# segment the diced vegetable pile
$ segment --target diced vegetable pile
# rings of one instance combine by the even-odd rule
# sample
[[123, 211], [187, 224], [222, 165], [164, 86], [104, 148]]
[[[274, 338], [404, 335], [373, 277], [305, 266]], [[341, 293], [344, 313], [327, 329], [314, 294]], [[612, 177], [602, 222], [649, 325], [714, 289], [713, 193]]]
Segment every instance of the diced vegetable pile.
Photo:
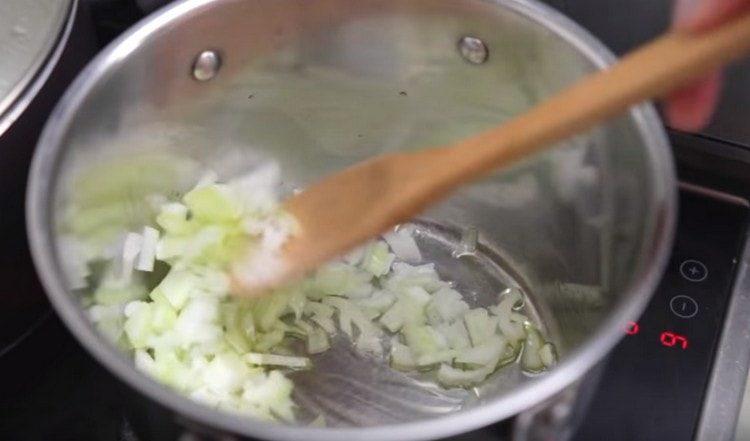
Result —
[[[512, 288], [500, 294], [495, 307], [473, 309], [450, 283], [441, 279], [433, 264], [424, 263], [411, 226], [404, 226], [321, 268], [308, 278], [258, 299], [241, 299], [230, 296], [229, 265], [247, 250], [276, 251], [295, 230], [295, 222], [279, 209], [279, 169], [268, 165], [245, 177], [223, 184], [210, 177], [182, 196], [158, 199], [152, 221], [116, 241], [115, 253], [92, 252], [84, 234], [69, 236], [60, 242], [62, 255], [83, 255], [83, 264], [72, 257], [66, 265], [76, 288], [88, 287], [91, 294], [88, 310], [91, 319], [104, 334], [133, 355], [137, 367], [167, 385], [196, 400], [215, 407], [267, 419], [294, 421], [293, 383], [284, 375], [291, 370], [311, 368], [313, 361], [307, 356], [327, 351], [335, 334], [344, 333], [361, 352], [388, 359], [393, 369], [409, 372], [430, 372], [444, 387], [466, 387], [478, 384], [503, 365], [519, 360], [526, 371], [538, 372], [556, 363], [555, 347], [546, 342], [536, 327], [520, 312], [524, 300], [520, 289]], [[80, 215], [89, 222], [90, 213]]]

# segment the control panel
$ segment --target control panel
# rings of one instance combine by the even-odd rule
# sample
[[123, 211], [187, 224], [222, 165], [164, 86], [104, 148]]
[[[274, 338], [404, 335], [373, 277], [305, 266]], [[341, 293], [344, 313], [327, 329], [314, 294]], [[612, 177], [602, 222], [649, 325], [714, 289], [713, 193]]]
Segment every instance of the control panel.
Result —
[[692, 440], [699, 417], [731, 289], [734, 272], [744, 238], [749, 209], [741, 204], [689, 191], [681, 191], [680, 212], [673, 253], [663, 278], [651, 302], [639, 320], [628, 323], [623, 332], [626, 336], [610, 356], [588, 412], [581, 422], [575, 441], [633, 441]]

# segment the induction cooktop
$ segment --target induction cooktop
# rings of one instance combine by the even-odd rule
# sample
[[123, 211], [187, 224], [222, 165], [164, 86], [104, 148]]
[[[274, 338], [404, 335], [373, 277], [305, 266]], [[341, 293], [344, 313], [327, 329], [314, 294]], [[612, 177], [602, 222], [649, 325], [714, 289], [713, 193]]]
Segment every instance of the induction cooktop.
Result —
[[[750, 192], [750, 144], [743, 131], [721, 120], [700, 136], [670, 131], [680, 179], [680, 211], [675, 242], [668, 268], [652, 300], [642, 317], [622, 329], [624, 339], [593, 374], [599, 377], [598, 386], [576, 402], [574, 412], [562, 422], [547, 422], [558, 438], [578, 441], [601, 440], [720, 440], [733, 438], [750, 359], [750, 254], [746, 245]], [[0, 440], [69, 440], [136, 441], [146, 439], [145, 433], [158, 434], [158, 439], [199, 439], [169, 418], [146, 421], [131, 414], [126, 405], [133, 396], [111, 375], [86, 354], [51, 311], [31, 326], [26, 340], [4, 356], [0, 365]], [[90, 0], [103, 44], [139, 17], [137, 2], [130, 0]], [[617, 2], [549, 1], [592, 29], [619, 51], [629, 46], [615, 26], [605, 27], [589, 14], [598, 7], [617, 8]], [[462, 440], [507, 440], [519, 431], [517, 422], [507, 422], [457, 437]], [[668, 10], [661, 1], [634, 2], [629, 14], [641, 7], [662, 13]], [[732, 73], [737, 81], [745, 81], [743, 71]], [[640, 29], [656, 29], [656, 25], [643, 25]]]

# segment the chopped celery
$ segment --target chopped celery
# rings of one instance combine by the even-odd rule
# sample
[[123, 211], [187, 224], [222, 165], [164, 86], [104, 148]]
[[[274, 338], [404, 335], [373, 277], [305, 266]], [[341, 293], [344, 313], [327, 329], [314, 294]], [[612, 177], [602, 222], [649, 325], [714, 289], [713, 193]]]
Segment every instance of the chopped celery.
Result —
[[536, 327], [530, 324], [525, 325], [526, 339], [524, 343], [523, 351], [521, 357], [521, 365], [524, 370], [531, 372], [541, 372], [544, 368], [544, 364], [540, 355], [540, 351], [544, 345], [544, 341]]
[[[160, 381], [207, 405], [264, 419], [294, 421], [293, 383], [278, 370], [308, 368], [313, 364], [305, 355], [322, 353], [331, 347], [331, 339], [338, 331], [350, 338], [359, 352], [382, 356], [387, 331], [392, 333], [388, 357], [393, 368], [403, 371], [437, 371], [437, 381], [447, 387], [469, 387], [481, 382], [499, 367], [516, 359], [520, 352], [523, 368], [534, 372], [553, 365], [557, 358], [553, 348], [519, 311], [523, 298], [519, 290], [508, 290], [495, 307], [470, 309], [461, 294], [439, 276], [434, 264], [413, 265], [422, 259], [410, 228], [386, 234], [385, 241], [373, 241], [342, 259], [320, 267], [313, 276], [260, 298], [241, 299], [230, 296], [229, 266], [242, 250], [276, 251], [297, 228], [296, 222], [278, 207], [278, 167], [262, 167], [237, 181], [221, 184], [212, 173], [178, 201], [155, 196], [151, 224], [116, 223], [120, 240], [103, 251], [74, 236], [69, 237], [78, 260], [71, 266], [78, 277], [93, 280], [89, 316], [102, 333], [132, 352], [137, 367]], [[91, 220], [83, 220], [78, 230], [99, 231], [126, 208], [101, 204], [102, 213], [90, 212]], [[103, 271], [89, 266], [93, 258], [104, 262]], [[306, 344], [302, 355], [294, 338]], [[140, 233], [125, 233], [135, 227]]]
[[555, 348], [553, 344], [548, 342], [542, 346], [542, 347], [539, 351], [539, 355], [542, 362], [545, 368], [550, 368], [554, 366], [557, 362], [557, 354]]
[[238, 221], [242, 213], [242, 208], [227, 186], [219, 184], [208, 184], [210, 185], [200, 186], [192, 190], [185, 195], [183, 199], [193, 217], [197, 220], [205, 222], [215, 222], [220, 223], [225, 222]]
[[181, 203], [174, 202], [163, 205], [160, 212], [156, 217], [155, 222], [163, 229], [166, 234], [179, 236], [192, 234], [199, 227], [198, 223], [189, 219], [190, 212], [187, 206]]
[[385, 242], [379, 241], [371, 244], [366, 248], [363, 259], [361, 264], [362, 268], [372, 274], [373, 276], [378, 277], [386, 274], [390, 271], [391, 265], [395, 259], [395, 255], [389, 252], [388, 246]]
[[310, 359], [306, 357], [282, 356], [283, 355], [254, 353], [249, 353], [245, 354], [244, 359], [249, 363], [255, 365], [267, 365], [280, 366], [298, 369], [305, 369], [311, 367]]

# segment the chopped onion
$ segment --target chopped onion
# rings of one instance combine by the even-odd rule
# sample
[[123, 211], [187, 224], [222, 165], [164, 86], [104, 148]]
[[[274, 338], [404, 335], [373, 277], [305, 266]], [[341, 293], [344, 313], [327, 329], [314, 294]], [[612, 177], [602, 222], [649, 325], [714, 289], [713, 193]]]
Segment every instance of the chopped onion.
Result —
[[493, 336], [498, 326], [498, 321], [497, 317], [489, 316], [487, 310], [483, 308], [477, 308], [466, 312], [464, 315], [464, 322], [467, 329], [473, 346], [478, 346], [482, 344]]
[[490, 309], [497, 315], [498, 321], [498, 326], [503, 335], [508, 339], [509, 343], [515, 346], [519, 344], [526, 336], [523, 326], [523, 322], [514, 322], [512, 319], [513, 310], [516, 304], [520, 303], [523, 299], [522, 295], [518, 289], [508, 289], [502, 294], [500, 303], [495, 307]]
[[458, 352], [455, 361], [457, 363], [467, 365], [473, 368], [485, 366], [496, 366], [505, 352], [507, 343], [503, 337], [495, 335], [481, 344], [471, 348], [467, 348]]
[[311, 354], [315, 354], [323, 352], [329, 349], [330, 347], [329, 339], [326, 330], [320, 329], [316, 329], [308, 335], [307, 342], [307, 351]]
[[318, 315], [314, 315], [309, 318], [329, 334], [334, 334], [336, 331], [334, 322], [332, 318]]
[[448, 363], [452, 362], [456, 355], [456, 351], [449, 349], [444, 349], [437, 352], [430, 353], [421, 355], [417, 359], [417, 366], [421, 368], [432, 367], [442, 363], [448, 362]]
[[131, 280], [134, 264], [137, 257], [140, 252], [143, 241], [143, 237], [136, 233], [128, 233], [124, 240], [121, 261], [121, 276], [124, 282], [128, 282]]
[[327, 304], [315, 302], [306, 302], [303, 310], [305, 315], [315, 315], [323, 317], [328, 318], [332, 317], [335, 311], [333, 307]]
[[382, 343], [380, 337], [373, 335], [367, 335], [363, 334], [358, 337], [356, 342], [356, 346], [360, 351], [377, 355], [381, 355], [383, 352], [383, 348]]
[[383, 235], [383, 238], [396, 256], [401, 260], [405, 262], [414, 264], [422, 262], [422, 255], [411, 233], [412, 233], [413, 229], [400, 228], [398, 230], [389, 232]]
[[380, 313], [386, 311], [396, 300], [395, 295], [385, 290], [377, 290], [369, 297], [361, 299], [357, 299], [354, 301], [359, 307], [372, 309]]
[[359, 264], [362, 260], [365, 254], [366, 246], [361, 246], [351, 251], [344, 256], [343, 260], [348, 264], [354, 266]]
[[433, 324], [444, 322], [449, 322], [464, 315], [470, 308], [468, 304], [464, 302], [461, 294], [450, 288], [445, 287], [437, 291], [432, 297], [426, 308], [426, 313], [429, 321]]
[[267, 365], [282, 366], [292, 368], [307, 368], [311, 367], [310, 359], [306, 357], [299, 357], [270, 354], [252, 353], [247, 353], [243, 358], [249, 363], [255, 365]]
[[362, 268], [371, 273], [373, 276], [378, 277], [384, 275], [390, 271], [391, 265], [395, 259], [395, 255], [389, 252], [388, 245], [384, 242], [379, 241], [369, 245], [365, 251], [361, 264]]
[[418, 359], [425, 355], [434, 354], [442, 351], [448, 349], [448, 345], [445, 338], [431, 326], [410, 324], [404, 327], [402, 331], [407, 345], [413, 353]]
[[[496, 307], [471, 309], [459, 291], [440, 278], [434, 264], [415, 265], [423, 260], [410, 226], [402, 227], [336, 261], [320, 267], [312, 277], [279, 289], [267, 296], [250, 300], [231, 297], [229, 271], [241, 251], [253, 247], [258, 251], [251, 256], [262, 270], [270, 270], [268, 262], [298, 226], [278, 205], [279, 166], [262, 167], [235, 181], [222, 185], [211, 174], [177, 202], [163, 202], [154, 220], [160, 230], [146, 224], [141, 234], [127, 233], [121, 245], [108, 254], [110, 261], [91, 296], [93, 304], [88, 313], [98, 329], [130, 351], [139, 369], [197, 401], [219, 408], [266, 419], [293, 421], [292, 383], [280, 370], [311, 368], [312, 360], [305, 356], [327, 351], [336, 332], [347, 335], [359, 352], [381, 357], [387, 347], [391, 367], [405, 372], [436, 370], [437, 381], [447, 387], [468, 387], [480, 383], [502, 365], [514, 361], [520, 352], [523, 369], [535, 372], [555, 364], [554, 348], [519, 310], [523, 297], [517, 288], [504, 293]], [[146, 287], [146, 275], [132, 271], [154, 271], [156, 259], [167, 263], [168, 272], [149, 293]], [[290, 338], [305, 341], [303, 355]], [[390, 345], [382, 343], [390, 336]]]
[[544, 369], [544, 364], [540, 355], [540, 351], [544, 343], [544, 342], [538, 330], [532, 325], [528, 324], [525, 328], [526, 332], [526, 338], [521, 358], [521, 364], [524, 370], [531, 372], [539, 372]]
[[452, 387], [466, 387], [475, 385], [481, 382], [494, 371], [495, 367], [493, 366], [487, 366], [479, 369], [471, 370], [463, 370], [452, 367], [446, 364], [442, 364], [438, 370], [437, 377], [439, 382], [445, 386]]
[[542, 346], [539, 352], [540, 359], [546, 368], [550, 368], [554, 366], [557, 362], [557, 356], [556, 351], [553, 344], [548, 342]]
[[447, 341], [449, 346], [453, 349], [462, 349], [470, 347], [471, 345], [468, 332], [463, 322], [464, 321], [456, 321], [452, 323], [445, 323], [438, 325], [436, 329], [443, 334]]
[[153, 228], [147, 226], [143, 228], [142, 239], [142, 244], [136, 268], [137, 270], [149, 272], [153, 271], [157, 244], [159, 237], [159, 231]]
[[[380, 336], [381, 332], [370, 320], [365, 317], [360, 309], [356, 307], [356, 305], [346, 299], [335, 297], [327, 297], [322, 301], [335, 307], [339, 310], [340, 322], [347, 321], [354, 324], [358, 329], [361, 337], [367, 339]], [[346, 331], [345, 331], [351, 338], [353, 335]], [[351, 325], [347, 324], [348, 328]]]
[[391, 366], [395, 369], [403, 371], [409, 371], [415, 369], [417, 365], [411, 350], [406, 346], [397, 342], [392, 342], [391, 347], [390, 358]]

